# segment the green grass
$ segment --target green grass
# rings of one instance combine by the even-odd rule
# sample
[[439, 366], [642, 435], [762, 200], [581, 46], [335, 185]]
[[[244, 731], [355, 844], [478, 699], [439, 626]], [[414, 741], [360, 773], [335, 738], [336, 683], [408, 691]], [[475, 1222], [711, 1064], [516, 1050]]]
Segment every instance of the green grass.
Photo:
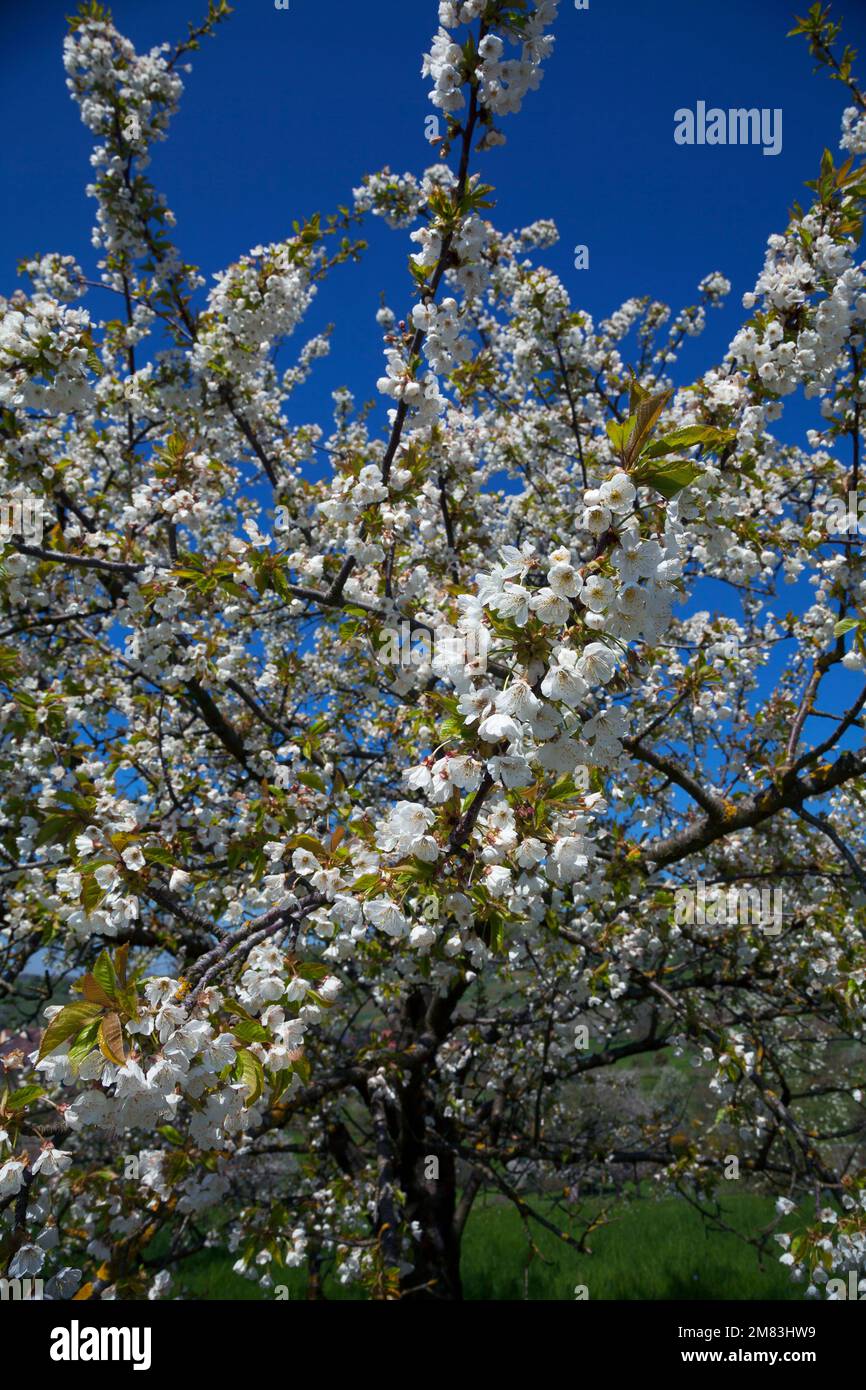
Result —
[[[590, 1300], [743, 1299], [794, 1298], [803, 1296], [775, 1257], [775, 1245], [762, 1271], [755, 1251], [731, 1234], [708, 1231], [698, 1214], [682, 1200], [670, 1199], [656, 1202], [643, 1198], [621, 1206], [616, 1218], [587, 1239], [592, 1253], [584, 1255], [568, 1248], [552, 1234], [535, 1228], [534, 1237], [540, 1253], [527, 1262], [526, 1238], [514, 1208], [480, 1207], [466, 1231], [462, 1263], [466, 1298], [501, 1300], [524, 1298], [526, 1287], [530, 1299], [566, 1300], [575, 1298], [575, 1285], [586, 1285]], [[728, 1224], [752, 1233], [769, 1223], [773, 1215], [773, 1201], [743, 1194], [726, 1202]]]
[[[556, 1236], [533, 1225], [533, 1234], [540, 1253], [528, 1259], [527, 1241], [517, 1212], [494, 1197], [473, 1210], [464, 1239], [462, 1265], [465, 1298], [472, 1300], [505, 1301], [528, 1297], [532, 1300], [574, 1300], [576, 1285], [586, 1285], [590, 1300], [746, 1299], [802, 1299], [802, 1287], [793, 1284], [777, 1257], [778, 1248], [773, 1242], [761, 1267], [754, 1249], [731, 1234], [707, 1231], [699, 1216], [684, 1201], [639, 1199], [619, 1205], [615, 1219], [588, 1238], [592, 1253], [583, 1255], [565, 1246]], [[213, 1250], [186, 1260], [172, 1292], [195, 1299], [272, 1299], [274, 1294], [232, 1272], [232, 1256]], [[772, 1200], [743, 1193], [725, 1200], [725, 1220], [738, 1230], [754, 1232], [769, 1224], [773, 1214]], [[305, 1298], [305, 1271], [292, 1269], [280, 1276], [293, 1300]], [[339, 1286], [329, 1279], [325, 1287], [327, 1297], [341, 1300], [364, 1297], [360, 1290]]]

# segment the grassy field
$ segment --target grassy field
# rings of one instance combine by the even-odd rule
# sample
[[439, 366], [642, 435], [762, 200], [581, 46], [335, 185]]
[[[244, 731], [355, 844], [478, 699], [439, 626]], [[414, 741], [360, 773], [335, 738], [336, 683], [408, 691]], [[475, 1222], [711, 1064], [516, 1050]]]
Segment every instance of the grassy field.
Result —
[[[566, 1247], [552, 1234], [534, 1227], [540, 1253], [527, 1262], [527, 1244], [517, 1212], [493, 1198], [472, 1212], [464, 1240], [462, 1266], [465, 1298], [476, 1300], [574, 1300], [576, 1285], [586, 1285], [590, 1300], [741, 1299], [802, 1299], [802, 1287], [793, 1284], [777, 1257], [778, 1247], [773, 1243], [761, 1268], [755, 1251], [730, 1234], [707, 1232], [699, 1216], [683, 1201], [672, 1199], [655, 1202], [644, 1198], [621, 1206], [611, 1224], [594, 1232], [589, 1241], [593, 1253], [582, 1255]], [[233, 1273], [231, 1256], [215, 1250], [189, 1259], [176, 1279], [173, 1294], [196, 1299], [268, 1299], [274, 1294]], [[738, 1229], [753, 1232], [769, 1224], [773, 1214], [772, 1201], [745, 1194], [731, 1197], [725, 1204], [726, 1222]], [[305, 1297], [305, 1273], [296, 1270], [277, 1276], [289, 1289], [291, 1299]], [[326, 1281], [326, 1296], [336, 1299], [358, 1299], [362, 1292]]]

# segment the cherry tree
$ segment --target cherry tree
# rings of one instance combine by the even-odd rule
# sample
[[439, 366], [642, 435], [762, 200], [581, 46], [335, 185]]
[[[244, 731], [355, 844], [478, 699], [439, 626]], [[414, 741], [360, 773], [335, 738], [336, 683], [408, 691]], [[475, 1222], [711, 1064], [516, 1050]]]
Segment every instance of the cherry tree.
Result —
[[[52, 1298], [170, 1298], [187, 1255], [227, 1245], [239, 1270], [272, 1292], [299, 1265], [315, 1298], [328, 1275], [378, 1298], [460, 1298], [460, 1241], [477, 1198], [492, 1191], [517, 1207], [530, 1247], [544, 1227], [581, 1252], [604, 1211], [584, 1215], [579, 1192], [609, 1193], [629, 1177], [684, 1197], [719, 1226], [732, 1176], [777, 1198], [777, 1226], [750, 1233], [819, 1295], [830, 1274], [862, 1266], [866, 1241], [863, 814], [866, 586], [856, 509], [863, 430], [866, 267], [856, 261], [865, 201], [866, 102], [830, 14], [818, 5], [796, 27], [846, 94], [839, 161], [828, 151], [801, 207], [770, 241], [742, 325], [721, 362], [691, 383], [678, 378], [679, 353], [731, 288], [720, 272], [708, 274], [689, 308], [632, 298], [595, 323], [542, 261], [558, 232], [546, 219], [512, 232], [496, 229], [486, 170], [552, 54], [558, 0], [443, 0], [422, 71], [439, 124], [428, 168], [365, 175], [346, 205], [240, 257], [208, 286], [174, 242], [174, 217], [148, 176], [152, 148], [166, 137], [191, 55], [231, 12], [216, 0], [184, 41], [139, 54], [96, 2], [71, 19], [63, 55], [69, 90], [93, 138], [94, 268], [52, 251], [21, 264], [30, 287], [0, 300], [0, 463], [8, 505], [42, 499], [43, 535], [6, 530], [2, 569], [0, 939], [4, 995], [30, 1003], [36, 1039], [7, 1056], [0, 1110], [0, 1260], [8, 1276], [39, 1275]], [[277, 358], [333, 275], [346, 287], [376, 217], [409, 261], [403, 304], [376, 314], [384, 361], [376, 409], [335, 388], [331, 421], [302, 421], [292, 395], [328, 355], [328, 332]], [[797, 447], [773, 434], [795, 392], [814, 404], [814, 423]], [[673, 1059], [649, 1088], [634, 1084], [642, 1060]]]

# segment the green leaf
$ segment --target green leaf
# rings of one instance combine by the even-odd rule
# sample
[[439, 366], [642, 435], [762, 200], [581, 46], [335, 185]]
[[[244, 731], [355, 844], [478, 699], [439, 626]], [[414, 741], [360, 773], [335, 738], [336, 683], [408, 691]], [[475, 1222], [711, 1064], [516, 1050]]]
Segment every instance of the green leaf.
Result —
[[102, 950], [93, 968], [93, 977], [109, 997], [115, 994], [117, 987], [117, 980], [114, 966], [107, 950]]
[[28, 1084], [9, 1095], [6, 1100], [5, 1109], [10, 1112], [26, 1108], [32, 1102], [45, 1094], [44, 1088], [37, 1084]]
[[[248, 597], [246, 590], [233, 580], [225, 576], [221, 576], [218, 582], [221, 588], [226, 591], [234, 597], [244, 600]], [[285, 580], [281, 573], [277, 573], [276, 578], [277, 586], [282, 593], [285, 588]], [[288, 596], [286, 591], [283, 596]]]
[[268, 1103], [271, 1107], [278, 1101], [287, 1088], [290, 1082], [292, 1074], [291, 1069], [282, 1069], [275, 1074], [273, 1088]]
[[157, 863], [170, 868], [174, 868], [174, 861], [171, 854], [167, 849], [160, 845], [149, 846], [144, 849], [145, 857], [148, 863]]
[[301, 1079], [305, 1085], [309, 1083], [312, 1075], [312, 1071], [310, 1063], [306, 1056], [302, 1055], [292, 1063], [292, 1069]]
[[49, 842], [64, 843], [68, 840], [76, 824], [74, 818], [67, 816], [56, 815], [47, 818], [40, 828], [35, 838], [35, 845], [39, 847]]
[[100, 1005], [89, 1002], [81, 1002], [67, 1005], [51, 1019], [43, 1035], [38, 1056], [38, 1060], [54, 1051], [64, 1042], [90, 1024], [101, 1012]]
[[368, 873], [361, 876], [353, 882], [352, 887], [354, 892], [366, 895], [380, 891], [385, 886], [381, 877], [378, 873]]
[[324, 781], [317, 774], [304, 772], [298, 774], [297, 780], [304, 785], [321, 792], [325, 792], [326, 789]]
[[299, 834], [292, 837], [289, 843], [289, 849], [304, 848], [311, 852], [319, 859], [325, 859], [327, 856], [327, 852], [324, 846], [319, 840], [312, 836], [307, 834]]
[[665, 463], [648, 465], [632, 476], [634, 482], [652, 487], [669, 500], [700, 476], [701, 468], [691, 460], [678, 459]]
[[642, 458], [652, 459], [664, 456], [679, 449], [686, 448], [699, 444], [717, 451], [729, 443], [735, 436], [735, 431], [718, 429], [710, 426], [693, 426], [676, 431], [652, 444], [644, 451]]
[[862, 620], [851, 618], [844, 618], [837, 622], [834, 627], [834, 636], [838, 637], [858, 628], [862, 625]]
[[606, 431], [613, 445], [621, 454], [625, 453], [627, 442], [637, 422], [637, 416], [632, 416], [623, 423], [612, 420], [607, 422]]
[[264, 1088], [264, 1073], [262, 1065], [258, 1058], [246, 1049], [239, 1049], [235, 1066], [235, 1078], [247, 1087], [245, 1106], [250, 1107], [261, 1095]]
[[261, 1024], [254, 1020], [240, 1020], [233, 1025], [231, 1031], [240, 1041], [247, 1043], [268, 1041], [269, 1035], [267, 1031]]
[[227, 852], [227, 858], [228, 868], [233, 871], [245, 862], [250, 852], [250, 848], [245, 842], [236, 842], [229, 845]]
[[228, 1014], [252, 1022], [256, 1021], [251, 1014], [235, 1001], [227, 999], [223, 1003], [223, 1011]]
[[300, 977], [306, 980], [321, 980], [327, 977], [329, 973], [328, 967], [322, 963], [316, 962], [308, 962], [301, 965], [297, 972]]
[[498, 913], [493, 913], [488, 920], [489, 947], [492, 952], [497, 953], [502, 951], [504, 944], [504, 922], [502, 918]]
[[73, 1066], [76, 1070], [97, 1044], [99, 1031], [101, 1024], [101, 1017], [93, 1020], [86, 1028], [81, 1031], [69, 1049], [68, 1055]]
[[158, 1127], [157, 1132], [171, 1144], [179, 1147], [183, 1147], [184, 1141], [179, 1131], [172, 1124], [166, 1124]]

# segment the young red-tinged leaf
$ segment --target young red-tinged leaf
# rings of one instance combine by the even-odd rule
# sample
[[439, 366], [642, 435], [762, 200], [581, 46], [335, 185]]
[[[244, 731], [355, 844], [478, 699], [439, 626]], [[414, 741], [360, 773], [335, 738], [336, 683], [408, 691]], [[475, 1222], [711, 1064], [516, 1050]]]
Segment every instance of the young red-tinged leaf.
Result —
[[337, 848], [344, 837], [345, 837], [346, 831], [344, 826], [337, 826], [332, 835], [330, 841], [330, 849], [332, 853]]
[[626, 460], [629, 464], [638, 457], [646, 442], [651, 436], [653, 430], [662, 412], [672, 397], [673, 391], [665, 390], [653, 396], [649, 396], [638, 404], [636, 412], [636, 424], [628, 439], [628, 444], [625, 453]]
[[76, 987], [83, 995], [85, 999], [102, 1007], [110, 1009], [114, 1008], [114, 1001], [106, 992], [93, 974], [87, 974], [78, 983]]
[[116, 949], [114, 960], [114, 966], [116, 975], [121, 986], [125, 986], [127, 981], [127, 973], [129, 944], [125, 943]]
[[112, 1012], [106, 1015], [100, 1023], [98, 1034], [98, 1041], [100, 1049], [106, 1058], [120, 1066], [124, 1065], [126, 1061], [121, 1021], [118, 1015]]

